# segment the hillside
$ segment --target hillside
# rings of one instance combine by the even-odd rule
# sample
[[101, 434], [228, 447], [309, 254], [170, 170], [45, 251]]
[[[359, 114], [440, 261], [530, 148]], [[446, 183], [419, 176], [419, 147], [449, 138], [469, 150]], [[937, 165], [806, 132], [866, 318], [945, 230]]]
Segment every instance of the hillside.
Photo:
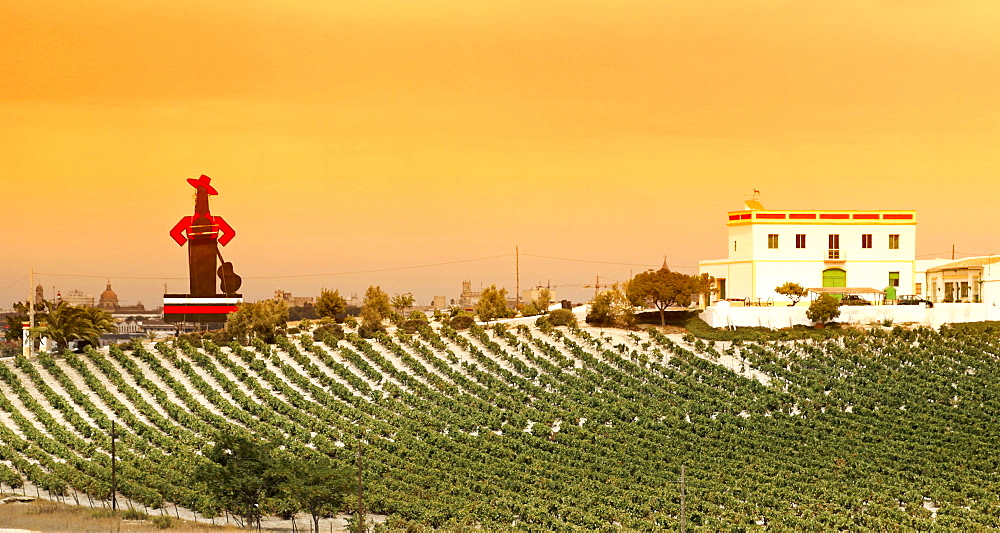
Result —
[[482, 525], [492, 529], [593, 529], [620, 526], [634, 531], [679, 528], [681, 465], [685, 467], [687, 525], [713, 530], [765, 526], [775, 529], [1000, 528], [1000, 435], [994, 422], [1000, 414], [1000, 337], [988, 328], [854, 332], [824, 342], [691, 344], [661, 333], [500, 327], [459, 332], [435, 326], [412, 336], [400, 333], [366, 341], [353, 334], [331, 346], [304, 334], [271, 345], [194, 347], [181, 343], [4, 361], [0, 368], [0, 474], [5, 488], [22, 479], [84, 503], [109, 495], [111, 418], [118, 420], [119, 491], [137, 504], [175, 512], [173, 504], [210, 514], [211, 504], [186, 477], [202, 459], [198, 450], [217, 432], [249, 432], [279, 442], [294, 453], [321, 452], [353, 465], [360, 441], [364, 451], [366, 510], [390, 515], [392, 524]]

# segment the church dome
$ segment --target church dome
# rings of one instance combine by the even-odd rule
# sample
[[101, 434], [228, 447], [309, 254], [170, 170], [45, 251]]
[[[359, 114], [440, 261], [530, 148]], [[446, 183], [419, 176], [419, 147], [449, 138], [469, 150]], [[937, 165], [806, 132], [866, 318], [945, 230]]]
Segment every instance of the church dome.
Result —
[[106, 290], [101, 293], [99, 307], [118, 307], [118, 298], [116, 293], [112, 290], [110, 282], [108, 282]]

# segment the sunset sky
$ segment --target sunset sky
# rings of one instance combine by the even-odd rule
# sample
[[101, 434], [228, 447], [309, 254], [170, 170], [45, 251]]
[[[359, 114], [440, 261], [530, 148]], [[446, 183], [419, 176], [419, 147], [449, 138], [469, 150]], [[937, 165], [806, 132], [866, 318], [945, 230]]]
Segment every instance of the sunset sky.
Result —
[[46, 291], [78, 289], [97, 297], [109, 278], [123, 302], [159, 306], [163, 288], [186, 293], [186, 253], [167, 234], [194, 206], [187, 178], [207, 174], [220, 192], [211, 205], [238, 233], [222, 253], [237, 266], [247, 299], [270, 297], [276, 288], [313, 296], [324, 286], [359, 295], [372, 283], [393, 293], [411, 291], [425, 305], [435, 294], [457, 299], [463, 279], [515, 289], [514, 249], [520, 247], [521, 287], [550, 282], [561, 296], [585, 302], [595, 276], [618, 281], [661, 262], [694, 274], [699, 259], [725, 258], [725, 216], [759, 188], [764, 206], [777, 209], [917, 209], [919, 257], [1000, 253], [1000, 4], [997, 0], [679, 1], [410, 1], [70, 1], [6, 0], [0, 3], [0, 205], [3, 209], [0, 308], [26, 296], [28, 268], [34, 266]]

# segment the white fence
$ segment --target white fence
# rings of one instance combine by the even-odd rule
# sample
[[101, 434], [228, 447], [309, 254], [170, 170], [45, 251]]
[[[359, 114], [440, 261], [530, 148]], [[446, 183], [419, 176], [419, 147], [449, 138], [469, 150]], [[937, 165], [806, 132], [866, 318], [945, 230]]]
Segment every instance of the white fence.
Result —
[[[1000, 307], [993, 303], [938, 303], [932, 308], [916, 305], [842, 306], [837, 322], [855, 324], [885, 323], [890, 320], [893, 324], [911, 323], [939, 328], [942, 324], [951, 323], [987, 321], [1000, 321]], [[812, 325], [805, 315], [808, 303], [802, 302], [793, 307], [736, 307], [714, 306], [708, 308], [699, 316], [712, 327], [765, 327], [775, 329], [790, 327], [794, 325]]]

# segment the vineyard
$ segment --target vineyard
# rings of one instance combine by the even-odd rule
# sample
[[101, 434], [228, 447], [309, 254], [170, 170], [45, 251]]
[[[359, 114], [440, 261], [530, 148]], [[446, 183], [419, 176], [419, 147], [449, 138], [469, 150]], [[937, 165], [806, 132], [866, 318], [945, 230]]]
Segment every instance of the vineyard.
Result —
[[26, 480], [52, 494], [92, 503], [110, 499], [111, 426], [117, 424], [118, 494], [151, 510], [175, 504], [210, 518], [218, 508], [188, 475], [203, 461], [202, 448], [219, 432], [252, 434], [279, 444], [294, 455], [323, 454], [349, 466], [363, 449], [366, 510], [390, 515], [390, 523], [528, 530], [606, 529], [657, 530], [680, 528], [680, 470], [685, 469], [685, 519], [693, 529], [981, 529], [1000, 528], [1000, 335], [986, 327], [848, 332], [832, 339], [785, 342], [709, 342], [651, 331], [475, 326], [465, 332], [435, 325], [411, 335], [399, 331], [368, 340], [349, 332], [345, 339], [319, 341], [305, 333], [267, 344], [195, 347], [183, 341], [5, 361], [0, 367], [0, 484], [19, 488]]

